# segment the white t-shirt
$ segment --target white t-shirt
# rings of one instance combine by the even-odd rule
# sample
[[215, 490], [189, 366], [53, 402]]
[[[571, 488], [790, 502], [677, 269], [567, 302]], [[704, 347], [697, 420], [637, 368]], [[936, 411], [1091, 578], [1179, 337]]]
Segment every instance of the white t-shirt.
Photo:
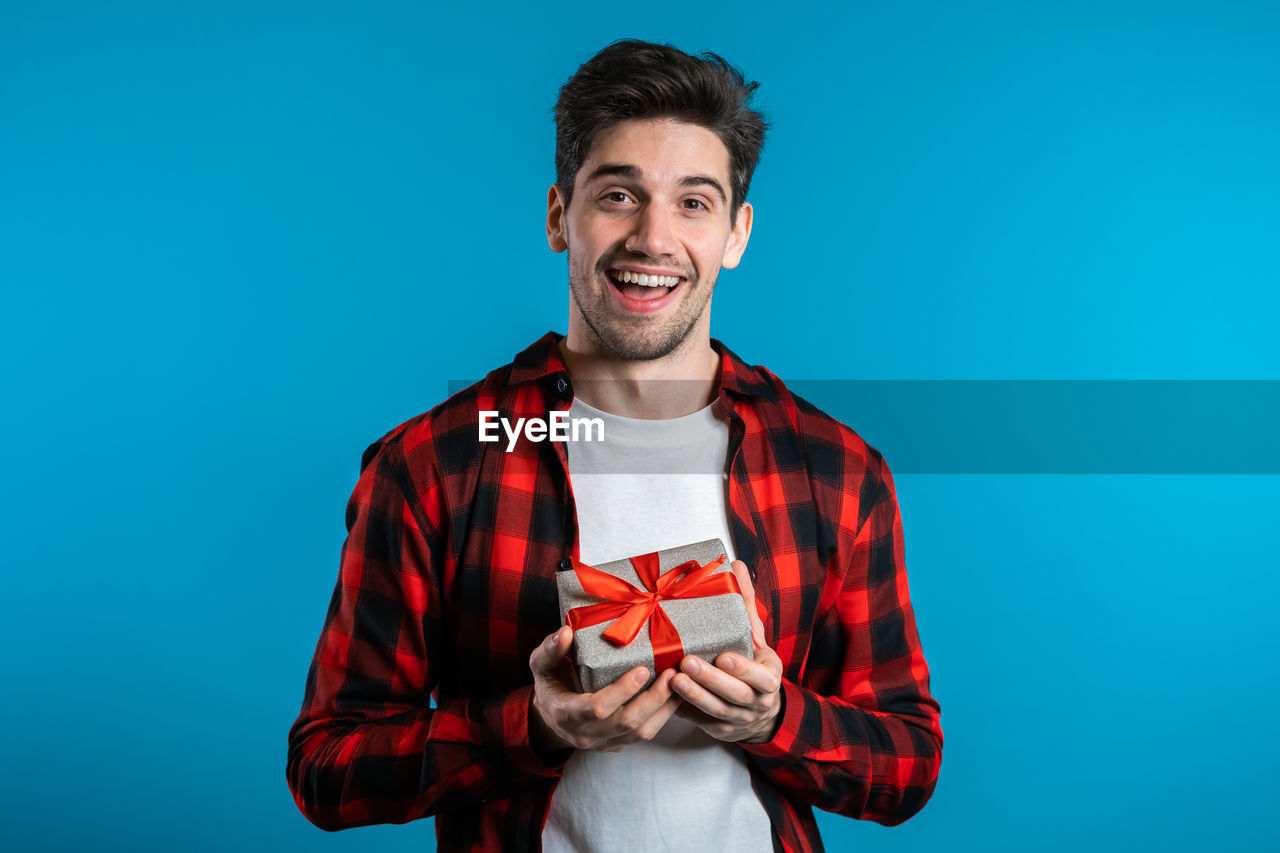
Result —
[[[544, 850], [559, 853], [586, 851], [773, 851], [770, 821], [751, 785], [745, 756], [739, 747], [716, 740], [682, 718], [673, 716], [652, 741], [635, 743], [620, 753], [575, 750], [554, 793], [542, 837]], [[604, 422], [604, 442], [571, 441], [566, 448], [579, 528], [580, 559], [595, 564], [718, 537], [730, 559], [735, 558], [726, 509], [728, 425], [715, 404], [685, 417], [663, 420], [625, 419], [573, 400], [569, 417], [598, 417]]]

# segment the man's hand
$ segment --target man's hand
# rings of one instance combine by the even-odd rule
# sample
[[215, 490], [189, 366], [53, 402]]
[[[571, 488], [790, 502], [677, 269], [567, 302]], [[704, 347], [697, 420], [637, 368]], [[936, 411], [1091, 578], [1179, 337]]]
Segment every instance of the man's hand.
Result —
[[677, 712], [712, 736], [723, 741], [766, 742], [773, 736], [782, 707], [780, 690], [783, 667], [779, 656], [766, 645], [763, 627], [755, 607], [754, 590], [747, 567], [742, 561], [734, 561], [731, 566], [744, 597], [752, 634], [754, 661], [730, 652], [721, 654], [713, 667], [695, 656], [687, 655], [681, 662], [681, 672], [671, 679], [672, 689], [687, 703]]
[[665, 670], [645, 692], [635, 695], [649, 678], [645, 667], [634, 668], [612, 684], [594, 693], [578, 693], [561, 676], [573, 631], [566, 626], [550, 636], [534, 650], [530, 657], [530, 667], [534, 676], [534, 693], [530, 718], [530, 736], [535, 745], [550, 749], [571, 748], [616, 752], [637, 741], [652, 739], [675, 711], [681, 700], [672, 694], [670, 686], [675, 670]]

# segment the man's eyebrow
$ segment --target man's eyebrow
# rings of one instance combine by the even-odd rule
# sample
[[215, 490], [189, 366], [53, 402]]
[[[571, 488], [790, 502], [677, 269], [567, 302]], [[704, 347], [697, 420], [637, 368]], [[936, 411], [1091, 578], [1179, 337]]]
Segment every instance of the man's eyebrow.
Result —
[[[601, 178], [608, 177], [618, 177], [636, 181], [642, 177], [642, 172], [635, 165], [619, 163], [605, 163], [593, 170], [586, 178], [584, 183], [588, 184]], [[681, 179], [680, 184], [684, 187], [709, 186], [718, 193], [722, 201], [727, 202], [728, 196], [722, 184], [713, 177], [705, 175], [690, 175]]]
[[584, 183], [590, 183], [600, 178], [610, 176], [621, 177], [633, 180], [641, 176], [640, 170], [631, 164], [606, 163], [598, 167], [589, 174]]
[[709, 186], [716, 190], [723, 202], [727, 202], [727, 195], [723, 187], [719, 181], [712, 177], [704, 175], [693, 175], [681, 179], [681, 185], [686, 187]]

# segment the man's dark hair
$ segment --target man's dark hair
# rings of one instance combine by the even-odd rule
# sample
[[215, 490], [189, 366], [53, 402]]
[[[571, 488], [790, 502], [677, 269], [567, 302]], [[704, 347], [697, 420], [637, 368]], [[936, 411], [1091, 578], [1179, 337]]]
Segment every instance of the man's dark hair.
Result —
[[612, 43], [583, 64], [561, 89], [555, 108], [557, 182], [568, 205], [572, 197], [574, 181], [597, 135], [615, 123], [631, 119], [670, 118], [698, 125], [715, 133], [729, 151], [731, 191], [730, 212], [732, 221], [744, 200], [763, 145], [767, 126], [762, 114], [747, 106], [759, 83], [746, 81], [742, 72], [715, 53], [706, 52], [694, 57], [670, 45], [625, 39]]

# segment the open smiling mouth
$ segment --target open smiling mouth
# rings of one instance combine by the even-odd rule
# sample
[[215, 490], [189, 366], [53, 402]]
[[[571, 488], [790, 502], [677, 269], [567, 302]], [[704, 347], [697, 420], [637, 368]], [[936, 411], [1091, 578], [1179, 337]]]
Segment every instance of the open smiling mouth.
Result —
[[673, 292], [684, 280], [682, 276], [637, 273], [627, 270], [609, 269], [606, 274], [610, 282], [617, 291], [630, 299], [641, 301], [657, 300]]

